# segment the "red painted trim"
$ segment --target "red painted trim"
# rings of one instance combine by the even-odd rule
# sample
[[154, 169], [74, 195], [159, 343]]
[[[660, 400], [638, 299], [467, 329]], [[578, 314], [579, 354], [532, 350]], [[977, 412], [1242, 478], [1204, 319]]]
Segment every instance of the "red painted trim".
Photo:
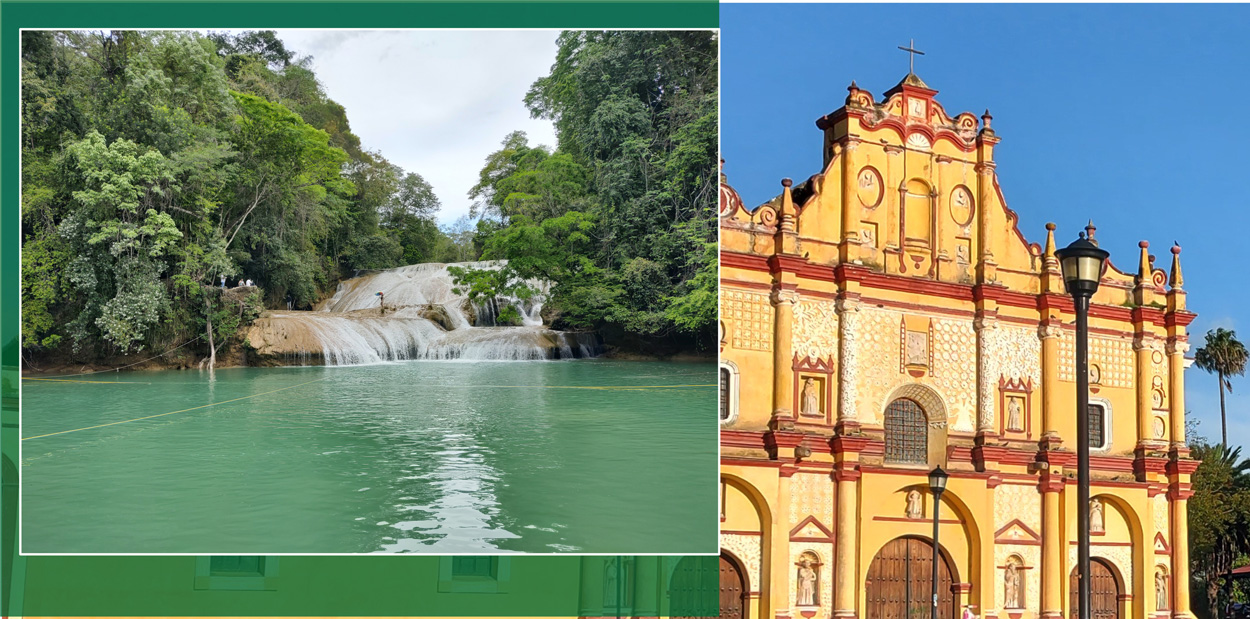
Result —
[[767, 258], [763, 256], [755, 254], [747, 254], [731, 251], [727, 251], [722, 249], [719, 253], [719, 261], [721, 267], [741, 268], [747, 270], [763, 272], [769, 272], [770, 270]]
[[722, 455], [720, 460], [722, 466], [742, 466], [766, 468], [780, 468], [782, 464], [778, 461], [759, 459], [740, 458]]
[[1017, 526], [1022, 529], [1034, 539], [1040, 542], [1040, 535], [1018, 519], [1013, 519], [997, 530], [994, 534], [995, 543], [1019, 543], [1013, 539], [999, 542], [999, 537], [1012, 527]]
[[762, 433], [758, 432], [724, 429], [720, 429], [720, 444], [725, 447], [737, 447], [761, 449], [765, 449], [765, 444]]
[[[813, 538], [817, 541], [832, 542], [834, 537], [832, 531], [826, 527], [813, 516], [809, 516], [804, 519], [796, 526], [791, 529], [789, 533], [789, 537], [791, 541], [800, 541], [797, 537], [798, 533], [809, 523], [815, 524], [818, 529], [825, 535], [825, 538]], [[813, 541], [810, 539], [806, 539], [802, 541]]]
[[762, 532], [758, 531], [725, 530], [721, 530], [720, 533], [722, 535], [733, 535], [756, 536], [762, 536]]

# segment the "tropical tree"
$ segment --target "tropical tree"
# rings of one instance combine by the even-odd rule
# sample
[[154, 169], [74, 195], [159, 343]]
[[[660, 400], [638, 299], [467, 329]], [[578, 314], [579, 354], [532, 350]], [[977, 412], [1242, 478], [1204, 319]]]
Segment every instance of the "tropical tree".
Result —
[[1188, 501], [1189, 545], [1196, 585], [1201, 584], [1212, 616], [1218, 616], [1217, 610], [1220, 606], [1219, 593], [1228, 586], [1227, 575], [1250, 550], [1250, 460], [1241, 458], [1240, 447], [1229, 449], [1222, 444], [1210, 445], [1198, 443], [1192, 446], [1191, 456], [1202, 461], [1191, 480], [1194, 494]]
[[1208, 331], [1205, 338], [1205, 344], [1195, 352], [1195, 364], [1204, 371], [1217, 374], [1219, 385], [1221, 420], [1221, 445], [1228, 446], [1227, 435], [1225, 389], [1231, 393], [1232, 388], [1229, 377], [1244, 375], [1248, 357], [1247, 348], [1236, 339], [1234, 331], [1221, 328]]

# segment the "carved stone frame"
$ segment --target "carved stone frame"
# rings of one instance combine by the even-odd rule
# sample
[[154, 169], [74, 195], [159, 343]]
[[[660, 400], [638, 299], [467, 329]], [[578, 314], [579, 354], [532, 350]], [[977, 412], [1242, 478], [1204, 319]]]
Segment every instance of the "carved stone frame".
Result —
[[[805, 357], [801, 359], [796, 355], [792, 363], [793, 377], [793, 398], [792, 409], [796, 425], [814, 425], [821, 426], [832, 425], [836, 417], [834, 412], [835, 404], [833, 386], [834, 363], [832, 357], [822, 358]], [[810, 377], [817, 381], [820, 386], [823, 409], [821, 417], [801, 415], [801, 392], [803, 379]]]
[[[1000, 436], [1007, 438], [1021, 438], [1028, 440], [1032, 440], [1031, 395], [1034, 389], [1031, 378], [1027, 379], [1008, 379], [1000, 376], [999, 383], [999, 400], [998, 404]], [[1009, 397], [1020, 397], [1023, 401], [1022, 420], [1023, 430], [1009, 430], [1007, 425], [1008, 417], [1007, 403]]]

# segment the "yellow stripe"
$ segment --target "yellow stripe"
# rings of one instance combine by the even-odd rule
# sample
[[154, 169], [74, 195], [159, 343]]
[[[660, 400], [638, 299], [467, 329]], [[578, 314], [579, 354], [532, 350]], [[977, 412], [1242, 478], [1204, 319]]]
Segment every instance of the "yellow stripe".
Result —
[[330, 377], [324, 377], [310, 381], [261, 393], [251, 395], [181, 410], [123, 421], [115, 422], [70, 430], [23, 438], [20, 440], [28, 440], [92, 429], [127, 423], [201, 409], [270, 394], [325, 380]]

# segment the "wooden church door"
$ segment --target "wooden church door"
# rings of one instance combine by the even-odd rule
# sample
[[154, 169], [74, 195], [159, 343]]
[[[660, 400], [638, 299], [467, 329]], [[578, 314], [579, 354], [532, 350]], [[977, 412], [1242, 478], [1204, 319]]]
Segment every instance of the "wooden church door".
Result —
[[[1096, 619], [1119, 619], [1119, 598], [1120, 592], [1118, 580], [1108, 565], [1100, 559], [1091, 558], [1091, 618]], [[1070, 579], [1070, 599], [1069, 616], [1074, 619], [1079, 616], [1079, 606], [1078, 571], [1074, 567]]]
[[748, 592], [745, 574], [736, 561], [722, 554], [719, 559], [719, 603], [721, 619], [747, 619], [747, 598]]
[[[927, 619], [931, 616], [933, 544], [928, 540], [913, 538], [898, 538], [886, 544], [875, 556], [869, 568], [865, 584], [867, 619]], [[938, 606], [940, 619], [956, 619], [959, 615], [951, 585], [955, 582], [951, 567], [945, 556], [939, 554]]]

